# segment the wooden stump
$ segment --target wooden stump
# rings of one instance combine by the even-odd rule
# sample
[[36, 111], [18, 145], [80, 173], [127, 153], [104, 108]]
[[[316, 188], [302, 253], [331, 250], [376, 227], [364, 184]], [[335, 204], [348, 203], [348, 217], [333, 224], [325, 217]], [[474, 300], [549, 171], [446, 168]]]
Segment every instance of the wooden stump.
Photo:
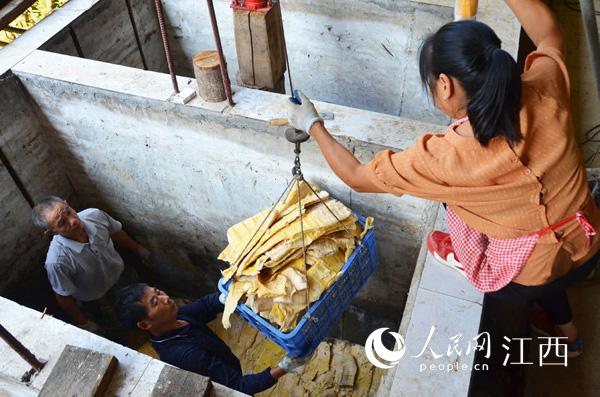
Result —
[[206, 102], [220, 102], [226, 100], [226, 95], [220, 69], [220, 63], [217, 51], [202, 51], [193, 57], [193, 61], [194, 73], [197, 81], [198, 93]]

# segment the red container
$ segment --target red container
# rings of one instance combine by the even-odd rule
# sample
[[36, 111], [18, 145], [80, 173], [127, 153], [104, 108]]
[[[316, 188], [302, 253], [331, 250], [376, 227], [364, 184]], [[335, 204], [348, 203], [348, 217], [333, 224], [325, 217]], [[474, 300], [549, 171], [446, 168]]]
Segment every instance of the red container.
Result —
[[231, 8], [235, 9], [253, 11], [257, 11], [266, 12], [271, 8], [272, 4], [270, 0], [233, 0], [231, 4]]

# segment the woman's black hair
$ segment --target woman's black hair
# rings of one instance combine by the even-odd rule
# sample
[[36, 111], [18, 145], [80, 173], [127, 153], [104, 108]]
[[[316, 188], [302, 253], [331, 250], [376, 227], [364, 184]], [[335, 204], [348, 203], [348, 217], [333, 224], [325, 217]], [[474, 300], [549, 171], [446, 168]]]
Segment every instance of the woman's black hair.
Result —
[[429, 89], [442, 72], [458, 80], [465, 91], [468, 99], [467, 114], [474, 131], [475, 136], [484, 147], [495, 137], [504, 135], [512, 144], [520, 141], [523, 137], [514, 125], [520, 109], [521, 86], [520, 75], [515, 61], [510, 54], [500, 48], [501, 41], [490, 27], [480, 22], [469, 20], [448, 23], [424, 40], [419, 55], [419, 66], [422, 83]]

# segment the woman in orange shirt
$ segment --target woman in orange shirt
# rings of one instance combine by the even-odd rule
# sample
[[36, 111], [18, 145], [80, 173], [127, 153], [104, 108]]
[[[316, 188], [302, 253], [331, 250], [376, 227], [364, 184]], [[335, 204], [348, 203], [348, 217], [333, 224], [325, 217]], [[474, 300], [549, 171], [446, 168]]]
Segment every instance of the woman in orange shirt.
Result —
[[563, 36], [551, 11], [540, 0], [507, 0], [508, 4], [537, 48], [526, 59], [524, 71], [520, 74], [514, 59], [500, 47], [501, 42], [491, 28], [477, 21], [463, 21], [446, 24], [423, 42], [419, 57], [420, 74], [437, 107], [456, 121], [448, 129], [446, 134], [426, 135], [418, 139], [415, 145], [401, 152], [381, 151], [370, 163], [362, 164], [329, 134], [310, 100], [300, 92], [301, 105], [289, 105], [289, 120], [294, 127], [309, 132], [318, 143], [331, 168], [348, 185], [358, 192], [386, 192], [398, 195], [409, 194], [447, 204], [449, 233], [433, 232], [427, 237], [428, 249], [437, 259], [463, 273], [478, 289], [497, 298], [526, 300], [534, 303], [537, 311], [550, 319], [555, 327], [544, 327], [532, 316], [532, 325], [548, 334], [567, 336], [569, 356], [576, 356], [583, 351], [583, 342], [574, 324], [565, 289], [584, 279], [594, 268], [600, 255], [600, 238], [595, 232], [600, 226], [600, 216], [587, 186], [585, 170], [578, 151], [570, 115], [570, 81], [562, 56]]

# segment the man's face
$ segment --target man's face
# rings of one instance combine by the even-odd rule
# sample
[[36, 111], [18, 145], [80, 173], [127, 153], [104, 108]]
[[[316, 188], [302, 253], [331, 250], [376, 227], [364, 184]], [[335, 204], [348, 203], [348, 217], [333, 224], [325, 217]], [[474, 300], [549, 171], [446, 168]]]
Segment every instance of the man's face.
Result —
[[53, 235], [58, 234], [68, 236], [73, 234], [83, 229], [83, 223], [80, 219], [75, 211], [66, 203], [56, 203], [51, 209], [47, 211], [45, 215], [48, 228], [45, 234]]
[[157, 288], [147, 286], [140, 301], [140, 303], [144, 306], [147, 318], [138, 322], [138, 327], [144, 330], [149, 331], [155, 330], [160, 331], [162, 326], [176, 321], [176, 319], [178, 308], [174, 301], [164, 292]]

